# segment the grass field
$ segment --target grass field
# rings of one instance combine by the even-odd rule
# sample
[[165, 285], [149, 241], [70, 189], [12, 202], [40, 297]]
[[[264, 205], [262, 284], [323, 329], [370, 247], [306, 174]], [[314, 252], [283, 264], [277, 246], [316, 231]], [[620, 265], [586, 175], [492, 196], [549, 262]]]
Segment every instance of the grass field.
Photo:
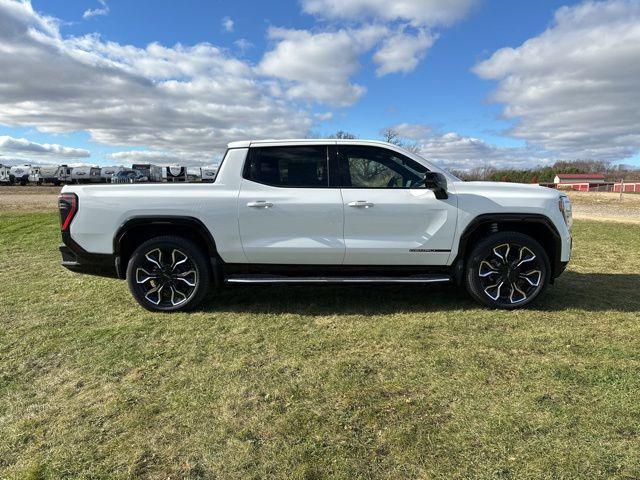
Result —
[[582, 221], [575, 223], [575, 256], [568, 270], [532, 309], [513, 312], [490, 311], [474, 305], [464, 293], [451, 288], [397, 287], [229, 288], [212, 297], [201, 310], [189, 314], [155, 315], [137, 307], [122, 281], [71, 274], [58, 265], [58, 218], [50, 213], [0, 214], [0, 478], [470, 478], [640, 478], [640, 226]]

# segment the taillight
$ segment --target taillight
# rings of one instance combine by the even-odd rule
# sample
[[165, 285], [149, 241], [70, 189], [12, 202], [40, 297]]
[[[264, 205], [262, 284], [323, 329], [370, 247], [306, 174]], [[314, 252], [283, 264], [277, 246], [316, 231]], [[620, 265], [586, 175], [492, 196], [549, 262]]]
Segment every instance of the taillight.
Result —
[[76, 194], [72, 193], [61, 193], [58, 198], [58, 202], [60, 213], [61, 231], [65, 231], [67, 230], [77, 211], [78, 207], [78, 198]]

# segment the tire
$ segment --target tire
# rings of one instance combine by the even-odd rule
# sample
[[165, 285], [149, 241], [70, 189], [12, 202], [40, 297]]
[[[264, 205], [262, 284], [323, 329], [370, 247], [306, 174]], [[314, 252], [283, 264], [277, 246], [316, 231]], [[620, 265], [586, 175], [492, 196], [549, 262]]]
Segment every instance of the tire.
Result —
[[127, 270], [127, 280], [130, 291], [137, 302], [144, 308], [150, 311], [170, 312], [179, 311], [186, 311], [194, 308], [201, 302], [208, 292], [210, 283], [210, 271], [207, 258], [199, 247], [190, 240], [177, 236], [159, 236], [151, 239], [143, 243], [135, 250], [128, 263]]
[[472, 250], [467, 260], [464, 278], [466, 289], [474, 299], [489, 307], [499, 309], [512, 309], [521, 308], [531, 303], [544, 291], [550, 280], [551, 270], [548, 256], [540, 244], [530, 236], [516, 232], [503, 231], [492, 234], [480, 241]]

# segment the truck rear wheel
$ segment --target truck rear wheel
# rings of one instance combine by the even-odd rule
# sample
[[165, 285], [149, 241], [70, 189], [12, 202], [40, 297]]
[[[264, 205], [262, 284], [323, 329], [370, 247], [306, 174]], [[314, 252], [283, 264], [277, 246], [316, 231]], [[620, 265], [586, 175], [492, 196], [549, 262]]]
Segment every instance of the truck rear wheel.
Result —
[[160, 236], [146, 241], [135, 250], [128, 263], [127, 272], [127, 279], [130, 291], [138, 303], [147, 310], [165, 312], [190, 310], [199, 304], [208, 292], [210, 281], [210, 274], [206, 258], [199, 247], [190, 240], [176, 236]]
[[472, 251], [468, 259], [465, 272], [465, 284], [468, 291], [474, 299], [492, 308], [509, 309], [520, 308], [530, 303], [540, 295], [549, 282], [551, 270], [549, 260], [545, 251], [537, 241], [525, 234], [504, 231], [492, 234], [481, 241]]

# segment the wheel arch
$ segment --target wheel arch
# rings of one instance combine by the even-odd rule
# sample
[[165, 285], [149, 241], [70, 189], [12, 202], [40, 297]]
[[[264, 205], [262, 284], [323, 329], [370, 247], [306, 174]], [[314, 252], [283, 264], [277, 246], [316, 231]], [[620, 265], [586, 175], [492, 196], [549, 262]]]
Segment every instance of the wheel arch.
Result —
[[543, 248], [548, 256], [551, 267], [551, 282], [562, 273], [561, 250], [562, 246], [560, 234], [550, 219], [544, 215], [538, 214], [500, 213], [496, 214], [483, 214], [476, 217], [470, 222], [460, 236], [458, 252], [452, 264], [456, 283], [461, 283], [465, 265], [468, 255], [476, 242], [492, 233], [500, 231], [512, 231], [525, 234], [536, 240]]
[[139, 216], [128, 219], [118, 229], [113, 240], [113, 249], [116, 260], [116, 266], [118, 277], [124, 279], [126, 275], [126, 268], [130, 257], [137, 247], [145, 241], [158, 236], [169, 235], [179, 236], [190, 240], [197, 244], [210, 259], [211, 271], [215, 283], [219, 280], [218, 268], [222, 261], [218, 253], [214, 237], [202, 221], [194, 217], [162, 215], [163, 216]]

